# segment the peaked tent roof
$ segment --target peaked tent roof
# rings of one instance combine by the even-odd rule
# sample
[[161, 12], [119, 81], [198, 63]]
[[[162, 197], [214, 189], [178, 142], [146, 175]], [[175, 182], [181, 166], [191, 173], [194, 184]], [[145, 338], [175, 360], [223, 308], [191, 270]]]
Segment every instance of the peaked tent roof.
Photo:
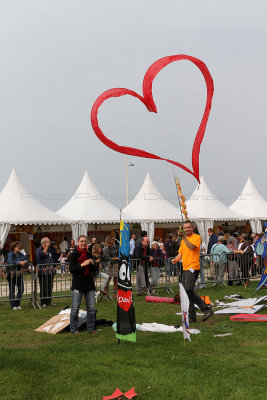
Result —
[[120, 219], [120, 210], [105, 199], [103, 197], [97, 189], [86, 171], [84, 174], [80, 184], [73, 196], [66, 204], [57, 211], [57, 213], [67, 218], [70, 218], [76, 222], [93, 223], [119, 223]]
[[234, 203], [230, 207], [231, 210], [240, 212], [248, 219], [267, 219], [267, 203], [259, 193], [255, 187], [250, 177], [249, 177], [240, 195]]
[[148, 173], [141, 188], [133, 200], [122, 211], [122, 218], [128, 222], [176, 222], [181, 221], [180, 210], [178, 207], [176, 207], [164, 199], [162, 195], [156, 187], [149, 173]]
[[25, 225], [34, 224], [63, 224], [70, 223], [70, 221], [58, 215], [47, 208], [34, 198], [32, 194], [28, 193], [21, 181], [15, 169], [13, 169], [9, 178], [5, 186], [0, 194], [0, 223], [5, 223]]
[[186, 203], [189, 217], [194, 220], [202, 219], [206, 219], [220, 221], [244, 220], [244, 216], [228, 208], [227, 206], [217, 199], [208, 186], [203, 176], [200, 177], [200, 183]]

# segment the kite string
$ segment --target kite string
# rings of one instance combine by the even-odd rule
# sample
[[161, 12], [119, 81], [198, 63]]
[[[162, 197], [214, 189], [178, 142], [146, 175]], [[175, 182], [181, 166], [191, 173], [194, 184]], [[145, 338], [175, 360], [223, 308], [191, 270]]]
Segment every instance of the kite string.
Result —
[[[170, 73], [170, 71], [169, 70], [167, 75], [171, 84], [172, 92], [172, 98], [170, 102], [172, 106], [171, 111], [171, 126], [169, 127], [161, 117], [157, 113], [158, 121], [160, 122], [168, 136], [169, 139], [167, 144], [168, 148], [167, 152], [168, 154], [168, 158], [170, 158], [170, 153], [172, 149], [171, 142], [172, 144], [173, 137], [174, 123], [176, 100], [175, 94], [173, 91], [174, 86], [175, 88], [174, 80]], [[175, 184], [176, 192], [178, 200], [182, 224], [184, 221], [184, 219], [180, 202], [181, 201], [176, 183], [176, 178], [173, 165], [171, 167], [172, 169], [174, 182]]]

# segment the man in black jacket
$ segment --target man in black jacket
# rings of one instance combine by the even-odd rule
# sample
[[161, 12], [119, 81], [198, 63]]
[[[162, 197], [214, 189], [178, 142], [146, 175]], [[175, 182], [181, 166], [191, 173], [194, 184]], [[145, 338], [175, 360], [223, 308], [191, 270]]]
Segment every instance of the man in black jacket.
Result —
[[87, 317], [86, 321], [87, 327], [87, 332], [91, 334], [95, 334], [95, 316], [96, 312], [95, 307], [95, 288], [94, 277], [97, 273], [95, 263], [92, 258], [92, 254], [87, 249], [87, 237], [82, 235], [78, 239], [78, 247], [69, 255], [69, 268], [72, 275], [72, 284], [71, 288], [72, 298], [72, 305], [70, 317], [70, 331], [75, 334], [79, 333], [78, 318], [80, 306], [83, 295], [85, 296], [87, 311]]
[[136, 287], [137, 295], [141, 295], [142, 294], [141, 290], [145, 291], [149, 290], [148, 269], [148, 263], [153, 261], [153, 257], [151, 255], [151, 251], [149, 245], [149, 239], [148, 237], [144, 237], [139, 245], [135, 247], [134, 254], [135, 257], [138, 261], [137, 265], [136, 278]]
[[60, 250], [58, 249], [56, 244], [51, 245], [51, 240], [47, 237], [43, 237], [41, 241], [41, 246], [37, 248], [36, 253], [36, 260], [38, 264], [38, 275], [39, 279], [40, 291], [41, 306], [44, 307], [51, 305], [51, 301], [53, 286], [53, 277], [55, 273], [56, 268], [52, 264], [57, 263], [60, 254]]

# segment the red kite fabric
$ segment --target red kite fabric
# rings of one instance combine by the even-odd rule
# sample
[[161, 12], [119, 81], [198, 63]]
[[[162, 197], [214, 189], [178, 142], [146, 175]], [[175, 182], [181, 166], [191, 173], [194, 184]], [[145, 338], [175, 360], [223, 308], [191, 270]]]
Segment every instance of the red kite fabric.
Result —
[[230, 316], [230, 320], [233, 321], [240, 321], [257, 322], [267, 322], [267, 314], [238, 314], [234, 316]]
[[166, 303], [181, 304], [178, 302], [174, 301], [174, 299], [173, 298], [161, 297], [150, 296], [146, 296], [145, 299], [146, 302], [161, 303]]
[[135, 389], [134, 387], [128, 391], [124, 393], [123, 394], [119, 388], [116, 389], [112, 395], [108, 396], [104, 396], [103, 399], [104, 400], [120, 399], [127, 398], [129, 400], [133, 399], [132, 398], [137, 396], [136, 392], [135, 394]]
[[[110, 89], [101, 94], [96, 100], [91, 111], [91, 122], [93, 130], [97, 136], [105, 145], [118, 152], [129, 155], [134, 156], [152, 159], [164, 160], [182, 169], [191, 174], [199, 181], [199, 156], [201, 144], [203, 139], [210, 112], [214, 88], [212, 77], [205, 63], [198, 59], [187, 55], [174, 55], [161, 58], [152, 64], [147, 71], [143, 80], [143, 96], [131, 90], [124, 88], [116, 88]], [[143, 150], [131, 147], [121, 146], [106, 137], [99, 126], [98, 121], [98, 111], [103, 102], [112, 97], [119, 97], [127, 95], [133, 96], [142, 102], [146, 107], [148, 111], [157, 113], [157, 109], [153, 99], [152, 90], [152, 85], [155, 78], [162, 69], [171, 63], [179, 60], [187, 60], [195, 64], [201, 72], [205, 80], [207, 89], [207, 96], [205, 110], [195, 138], [192, 150], [192, 170], [180, 163], [169, 159], [163, 158], [152, 153], [147, 152]]]

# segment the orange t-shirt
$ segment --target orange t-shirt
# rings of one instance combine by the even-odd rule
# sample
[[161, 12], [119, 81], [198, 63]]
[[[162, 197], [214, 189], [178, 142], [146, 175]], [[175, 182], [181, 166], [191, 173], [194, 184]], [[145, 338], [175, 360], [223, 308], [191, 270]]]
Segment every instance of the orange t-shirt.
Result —
[[191, 236], [186, 236], [187, 240], [191, 243], [197, 247], [193, 250], [190, 250], [186, 245], [182, 239], [182, 241], [179, 249], [179, 253], [183, 256], [182, 257], [183, 270], [188, 270], [191, 268], [195, 270], [199, 270], [200, 268], [200, 253], [201, 237], [198, 235], [193, 233]]

